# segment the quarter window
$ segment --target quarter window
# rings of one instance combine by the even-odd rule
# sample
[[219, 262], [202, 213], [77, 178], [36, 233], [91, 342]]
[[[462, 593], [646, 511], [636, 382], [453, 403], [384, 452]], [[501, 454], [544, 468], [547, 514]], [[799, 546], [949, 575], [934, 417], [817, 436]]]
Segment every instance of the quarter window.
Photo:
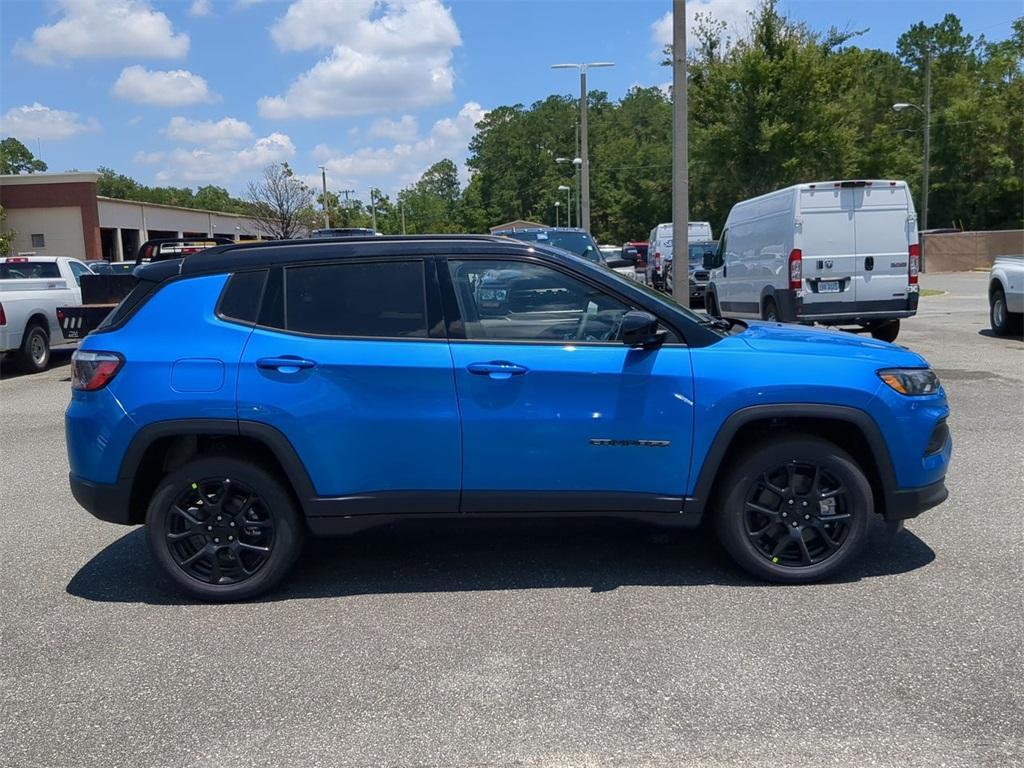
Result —
[[477, 260], [449, 260], [448, 264], [466, 338], [474, 340], [559, 341], [619, 341], [622, 316], [632, 308], [604, 292], [554, 269], [529, 262]]
[[81, 279], [83, 274], [93, 274], [91, 270], [86, 265], [74, 261], [69, 262], [69, 266], [77, 285], [81, 286]]
[[423, 266], [419, 261], [397, 262], [346, 263], [288, 268], [285, 272], [285, 329], [320, 335], [356, 337], [427, 338]]

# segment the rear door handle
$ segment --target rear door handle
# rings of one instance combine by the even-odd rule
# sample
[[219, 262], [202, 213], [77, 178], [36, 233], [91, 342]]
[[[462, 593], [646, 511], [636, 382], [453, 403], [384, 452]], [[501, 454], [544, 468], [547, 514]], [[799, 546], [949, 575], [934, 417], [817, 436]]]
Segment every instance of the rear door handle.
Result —
[[260, 358], [255, 362], [258, 368], [266, 370], [276, 370], [282, 373], [296, 373], [301, 370], [312, 368], [317, 364], [313, 361], [295, 356], [283, 355], [285, 356]]
[[528, 368], [517, 364], [506, 361], [492, 361], [488, 362], [482, 362], [472, 363], [467, 366], [467, 370], [471, 373], [477, 375], [486, 375], [493, 379], [507, 379], [513, 376], [525, 375], [528, 371]]

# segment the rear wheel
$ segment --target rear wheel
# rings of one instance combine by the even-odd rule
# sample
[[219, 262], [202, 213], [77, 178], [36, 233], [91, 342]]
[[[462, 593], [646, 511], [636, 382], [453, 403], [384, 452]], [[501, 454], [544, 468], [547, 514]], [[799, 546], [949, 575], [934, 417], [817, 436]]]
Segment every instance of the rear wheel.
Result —
[[1000, 336], [1018, 336], [1021, 332], [1024, 315], [1008, 312], [1005, 294], [1001, 286], [997, 286], [992, 290], [990, 298], [990, 321], [993, 332]]
[[27, 327], [23, 339], [22, 345], [19, 351], [18, 360], [19, 365], [26, 373], [37, 373], [47, 369], [50, 362], [50, 351], [49, 336], [45, 329], [36, 322]]
[[773, 298], [766, 298], [764, 301], [762, 311], [762, 319], [771, 322], [779, 322], [778, 311], [775, 302]]
[[291, 496], [274, 475], [266, 469], [231, 456], [201, 456], [169, 474], [159, 485], [151, 501], [146, 520], [147, 539], [151, 552], [165, 574], [183, 591], [195, 598], [212, 601], [232, 601], [248, 599], [269, 590], [284, 577], [297, 558], [302, 546], [303, 528]]
[[739, 565], [754, 576], [782, 583], [802, 583], [828, 579], [850, 563], [864, 544], [869, 519], [874, 508], [871, 488], [863, 472], [853, 459], [834, 444], [816, 437], [795, 435], [763, 443], [746, 452], [726, 477], [722, 488], [726, 489], [715, 512], [715, 523], [720, 542]]
[[870, 329], [871, 336], [877, 340], [889, 342], [894, 342], [898, 336], [900, 329], [900, 320], [896, 319], [873, 326]]

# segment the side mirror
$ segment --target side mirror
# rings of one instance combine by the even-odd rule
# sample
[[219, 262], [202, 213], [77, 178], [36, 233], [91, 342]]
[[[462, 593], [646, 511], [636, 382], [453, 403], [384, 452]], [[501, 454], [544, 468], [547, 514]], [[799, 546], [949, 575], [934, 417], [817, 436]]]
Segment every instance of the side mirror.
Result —
[[623, 316], [621, 326], [621, 339], [624, 344], [634, 348], [655, 349], [661, 346], [664, 342], [666, 335], [664, 331], [658, 331], [658, 319], [646, 311], [628, 311]]

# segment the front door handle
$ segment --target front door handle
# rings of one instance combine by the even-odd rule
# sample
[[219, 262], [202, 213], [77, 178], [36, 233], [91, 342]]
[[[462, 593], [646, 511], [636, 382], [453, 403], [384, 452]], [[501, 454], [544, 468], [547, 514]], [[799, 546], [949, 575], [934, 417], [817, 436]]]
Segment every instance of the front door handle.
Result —
[[275, 370], [281, 373], [298, 373], [300, 370], [313, 368], [316, 364], [314, 361], [295, 356], [285, 355], [277, 357], [268, 357], [260, 358], [255, 362], [258, 368], [266, 370]]
[[528, 371], [528, 368], [517, 364], [506, 361], [492, 361], [488, 362], [482, 362], [472, 363], [467, 366], [467, 370], [471, 373], [477, 375], [486, 375], [493, 379], [507, 379], [513, 376], [525, 375]]

